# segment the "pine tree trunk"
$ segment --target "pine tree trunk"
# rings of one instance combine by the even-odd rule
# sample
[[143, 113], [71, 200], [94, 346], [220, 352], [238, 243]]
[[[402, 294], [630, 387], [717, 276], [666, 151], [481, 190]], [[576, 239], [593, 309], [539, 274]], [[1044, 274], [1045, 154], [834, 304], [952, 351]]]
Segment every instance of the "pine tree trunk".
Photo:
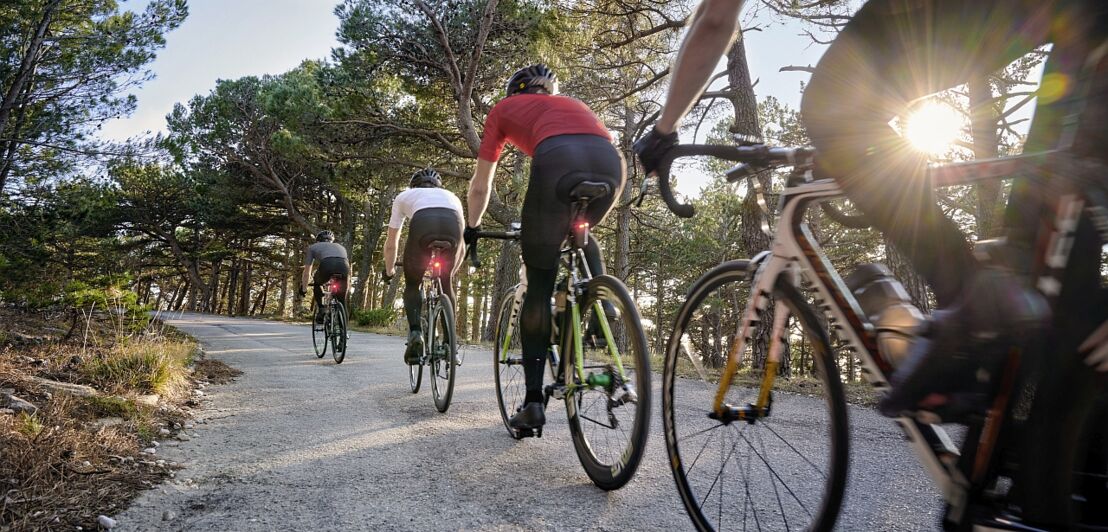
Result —
[[[977, 160], [997, 157], [999, 144], [998, 131], [999, 114], [992, 102], [993, 98], [988, 76], [980, 75], [972, 78], [968, 84], [971, 114], [971, 127], [974, 155]], [[975, 213], [978, 239], [994, 238], [999, 235], [1002, 207], [1000, 200], [1001, 181], [989, 180], [975, 185], [977, 200]]]
[[[489, 305], [495, 305], [498, 298], [518, 282], [520, 263], [519, 251], [517, 246], [509, 241], [504, 241], [501, 246], [495, 270], [495, 274], [489, 298], [493, 302]], [[495, 334], [496, 319], [487, 317], [482, 338], [487, 341], [492, 340]]]
[[463, 272], [459, 276], [459, 289], [457, 293], [456, 337], [463, 340], [468, 339], [468, 317], [469, 305], [468, 301], [471, 276], [467, 273]]

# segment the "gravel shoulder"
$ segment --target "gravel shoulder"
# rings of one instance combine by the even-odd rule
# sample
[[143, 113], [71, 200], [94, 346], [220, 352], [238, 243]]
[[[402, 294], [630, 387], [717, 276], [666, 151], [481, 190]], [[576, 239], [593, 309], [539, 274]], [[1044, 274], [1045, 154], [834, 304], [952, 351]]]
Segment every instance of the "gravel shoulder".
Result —
[[[159, 448], [157, 457], [185, 464], [173, 480], [143, 494], [127, 511], [117, 516], [120, 530], [306, 530], [457, 529], [646, 530], [691, 528], [675, 489], [666, 461], [660, 421], [659, 375], [655, 377], [655, 408], [648, 452], [636, 478], [622, 490], [607, 493], [595, 488], [583, 472], [571, 445], [564, 409], [552, 401], [543, 439], [511, 440], [498, 417], [489, 352], [470, 347], [458, 375], [453, 403], [446, 415], [435, 411], [426, 381], [419, 394], [410, 394], [402, 358], [403, 338], [354, 332], [344, 364], [314, 357], [307, 325], [192, 314], [165, 316], [167, 322], [198, 339], [209, 356], [246, 372], [232, 384], [206, 387], [207, 405], [188, 440]], [[937, 528], [940, 500], [894, 424], [866, 408], [851, 407], [852, 459], [846, 506], [838, 528], [845, 530], [929, 530]]]

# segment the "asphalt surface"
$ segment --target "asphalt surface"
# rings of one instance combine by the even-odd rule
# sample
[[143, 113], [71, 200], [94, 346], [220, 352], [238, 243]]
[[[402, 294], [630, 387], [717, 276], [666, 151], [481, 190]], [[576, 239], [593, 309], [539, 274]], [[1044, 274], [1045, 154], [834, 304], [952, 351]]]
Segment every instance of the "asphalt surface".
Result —
[[[654, 377], [655, 398], [648, 452], [636, 477], [623, 489], [607, 493], [593, 486], [577, 461], [561, 404], [551, 401], [544, 438], [514, 441], [503, 428], [496, 404], [490, 351], [466, 347], [465, 365], [460, 367], [452, 406], [445, 415], [435, 411], [426, 377], [418, 395], [409, 392], [406, 367], [402, 362], [404, 338], [353, 332], [344, 364], [314, 357], [308, 325], [190, 314], [169, 318], [171, 324], [199, 339], [208, 355], [246, 372], [232, 384], [206, 387], [208, 399], [189, 441], [160, 445], [156, 458], [184, 463], [174, 479], [141, 495], [127, 511], [116, 516], [119, 530], [426, 530], [430, 529], [553, 530], [691, 530], [666, 460], [660, 413], [660, 374]], [[841, 530], [936, 530], [941, 501], [894, 424], [866, 408], [851, 407], [851, 469], [844, 508], [838, 523]], [[804, 455], [821, 445], [819, 415], [810, 415], [781, 433]], [[775, 406], [798, 412], [823, 412], [820, 400], [795, 396], [779, 399]], [[724, 484], [738, 506], [722, 505], [729, 513], [746, 506], [734, 485]], [[763, 519], [762, 530], [786, 529], [783, 525]], [[796, 470], [803, 471], [805, 458], [797, 458]], [[728, 525], [742, 529], [738, 516]], [[788, 461], [788, 452], [774, 455]]]

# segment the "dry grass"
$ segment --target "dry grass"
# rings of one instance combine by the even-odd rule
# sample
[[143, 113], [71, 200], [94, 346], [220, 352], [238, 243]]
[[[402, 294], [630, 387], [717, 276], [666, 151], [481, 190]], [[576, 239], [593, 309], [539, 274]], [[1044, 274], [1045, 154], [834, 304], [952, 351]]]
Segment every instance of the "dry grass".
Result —
[[93, 432], [82, 422], [81, 410], [85, 407], [76, 399], [59, 396], [49, 401], [34, 415], [0, 415], [0, 486], [0, 528], [14, 530], [94, 528], [97, 514], [115, 514], [140, 490], [151, 486], [167, 474], [168, 469], [123, 459], [137, 454], [140, 442], [134, 431], [135, 421]]
[[[179, 426], [188, 418], [187, 403], [194, 380], [217, 381], [210, 376], [235, 374], [236, 370], [207, 361], [201, 363], [202, 370], [192, 377], [190, 365], [197, 352], [194, 341], [170, 329], [150, 329], [141, 334], [104, 337], [73, 338], [69, 343], [55, 343], [0, 350], [0, 388], [13, 388], [16, 395], [40, 407], [34, 415], [0, 414], [0, 531], [19, 530], [96, 529], [96, 516], [117, 514], [140, 490], [150, 488], [170, 474], [172, 469], [138, 453], [164, 427]], [[32, 377], [93, 386], [102, 394], [82, 399], [60, 392], [52, 394]], [[135, 396], [158, 393], [163, 402], [156, 408], [137, 403]], [[119, 418], [123, 421], [109, 427], [93, 423], [101, 418]]]

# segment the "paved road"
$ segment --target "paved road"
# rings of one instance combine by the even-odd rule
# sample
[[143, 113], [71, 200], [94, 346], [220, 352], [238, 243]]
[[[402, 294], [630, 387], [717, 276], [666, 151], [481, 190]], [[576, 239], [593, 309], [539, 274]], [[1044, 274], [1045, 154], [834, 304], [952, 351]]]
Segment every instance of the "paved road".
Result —
[[[159, 458], [186, 463], [175, 479], [142, 495], [126, 512], [117, 516], [121, 530], [351, 530], [434, 529], [678, 530], [691, 528], [667, 468], [660, 424], [660, 400], [656, 401], [649, 451], [636, 478], [623, 489], [608, 493], [595, 488], [584, 474], [573, 451], [563, 410], [551, 404], [544, 438], [515, 441], [507, 436], [497, 412], [489, 351], [471, 348], [459, 373], [452, 407], [447, 414], [436, 413], [426, 384], [418, 395], [410, 394], [402, 358], [403, 338], [354, 332], [344, 364], [313, 356], [308, 326], [264, 321], [184, 314], [169, 322], [199, 339], [210, 357], [226, 362], [246, 372], [233, 384], [207, 387], [210, 398], [190, 441], [158, 449]], [[844, 514], [839, 523], [842, 530], [935, 530], [939, 500], [894, 425], [864, 408], [851, 409], [853, 443], [852, 469]], [[163, 522], [166, 509], [176, 516]]]

